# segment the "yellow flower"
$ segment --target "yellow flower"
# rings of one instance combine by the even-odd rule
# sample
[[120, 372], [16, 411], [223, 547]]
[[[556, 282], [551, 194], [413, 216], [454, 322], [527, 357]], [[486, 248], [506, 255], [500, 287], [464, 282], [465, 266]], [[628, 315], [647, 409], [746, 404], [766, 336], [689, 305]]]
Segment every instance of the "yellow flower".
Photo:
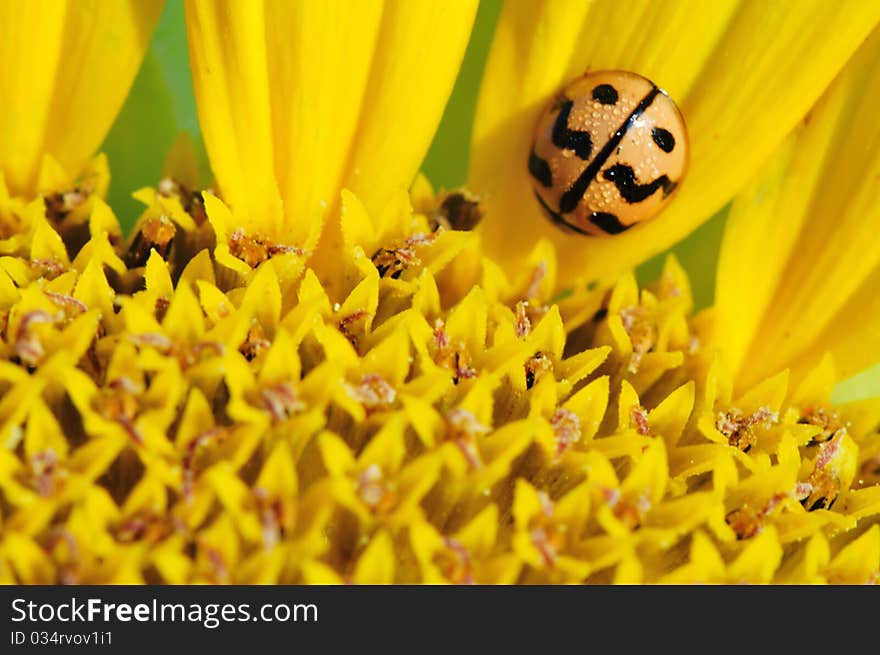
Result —
[[[216, 186], [199, 191], [184, 146], [177, 145], [166, 180], [135, 193], [145, 208], [127, 239], [104, 199], [109, 172], [101, 156], [90, 161], [133, 75], [160, 7], [144, 2], [118, 3], [99, 21], [86, 3], [0, 4], [3, 22], [59, 35], [42, 60], [12, 59], [14, 101], [35, 106], [29, 121], [5, 113], [0, 125], [0, 389], [0, 582], [329, 583], [854, 583], [880, 580], [880, 400], [832, 404], [834, 384], [880, 359], [876, 294], [880, 257], [872, 232], [879, 223], [880, 129], [874, 119], [880, 71], [880, 7], [858, 2], [842, 13], [824, 3], [722, 3], [508, 2], [502, 14], [482, 88], [474, 135], [470, 191], [435, 191], [417, 172], [453, 82], [475, 14], [475, 2], [261, 2], [189, 0], [185, 9], [196, 95]], [[565, 236], [543, 220], [530, 197], [524, 163], [533, 122], [555, 90], [586, 67], [631, 69], [649, 75], [681, 100], [693, 141], [693, 168], [680, 197], [653, 223], [601, 242]], [[735, 194], [719, 263], [715, 306], [694, 316], [688, 277], [672, 256], [655, 283], [640, 289], [630, 267], [687, 233]], [[68, 80], [102, 81], [91, 94], [70, 90]], [[75, 96], [70, 111], [57, 111], [58, 93]]]

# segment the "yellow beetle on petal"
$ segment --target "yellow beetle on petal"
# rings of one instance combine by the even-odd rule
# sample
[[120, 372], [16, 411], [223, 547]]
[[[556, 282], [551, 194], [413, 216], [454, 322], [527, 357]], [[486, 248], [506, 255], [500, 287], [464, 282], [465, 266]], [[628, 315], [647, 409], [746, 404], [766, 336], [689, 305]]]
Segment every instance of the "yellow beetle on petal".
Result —
[[668, 202], [673, 192], [682, 181], [688, 163], [688, 137], [683, 117], [670, 97], [649, 80], [635, 73], [624, 71], [589, 72], [568, 85], [543, 112], [538, 122], [528, 164], [536, 198], [549, 218], [562, 227], [585, 235], [604, 236], [617, 234], [656, 216]]

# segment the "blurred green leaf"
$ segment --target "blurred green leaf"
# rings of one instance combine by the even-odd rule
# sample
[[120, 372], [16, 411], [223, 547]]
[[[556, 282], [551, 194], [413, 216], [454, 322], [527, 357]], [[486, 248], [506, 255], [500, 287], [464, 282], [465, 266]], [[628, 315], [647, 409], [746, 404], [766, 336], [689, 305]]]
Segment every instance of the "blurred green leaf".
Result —
[[103, 150], [108, 156], [111, 173], [111, 183], [107, 199], [126, 231], [130, 228], [142, 206], [129, 195], [135, 190], [147, 184], [155, 184], [161, 172], [165, 152], [176, 135], [176, 123], [173, 111], [171, 93], [164, 83], [159, 64], [152, 52], [149, 51], [123, 108], [103, 146]]
[[151, 52], [156, 58], [160, 66], [164, 83], [171, 92], [174, 112], [178, 129], [188, 131], [193, 135], [199, 134], [199, 126], [188, 55], [188, 48], [184, 18], [183, 2], [173, 1], [167, 4], [151, 45]]
[[502, 0], [481, 0], [471, 36], [458, 77], [441, 121], [421, 169], [436, 188], [454, 188], [462, 185], [466, 182], [472, 126], [480, 83], [494, 32], [502, 6]]
[[200, 136], [190, 73], [182, 2], [169, 2], [157, 27], [152, 43], [121, 112], [101, 148], [108, 156], [112, 178], [107, 198], [125, 230], [130, 229], [143, 207], [130, 196], [132, 192], [146, 185], [155, 185], [160, 179], [165, 158], [178, 133], [183, 130], [189, 131], [194, 141], [203, 179], [207, 183], [207, 162]]

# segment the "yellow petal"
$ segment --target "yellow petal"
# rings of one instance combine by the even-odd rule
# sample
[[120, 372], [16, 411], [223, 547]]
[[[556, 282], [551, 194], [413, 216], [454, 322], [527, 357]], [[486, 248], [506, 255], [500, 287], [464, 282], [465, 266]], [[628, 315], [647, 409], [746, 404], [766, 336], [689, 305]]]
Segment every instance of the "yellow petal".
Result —
[[541, 500], [536, 489], [523, 479], [517, 478], [515, 485], [514, 498], [512, 510], [513, 517], [517, 528], [524, 530], [528, 527], [529, 521], [539, 514], [543, 511]]
[[357, 562], [353, 575], [353, 581], [357, 584], [370, 584], [374, 585], [385, 584], [390, 584], [394, 582], [394, 575], [396, 558], [392, 541], [387, 532], [382, 531], [376, 534], [369, 543]]
[[783, 553], [775, 529], [770, 527], [753, 538], [729, 567], [728, 574], [731, 582], [736, 583], [765, 584], [770, 582], [782, 559]]
[[345, 581], [335, 572], [333, 568], [319, 561], [311, 560], [303, 563], [301, 567], [304, 583], [310, 585], [341, 585]]
[[876, 292], [880, 279], [880, 243], [876, 238], [880, 207], [875, 200], [880, 189], [880, 128], [874, 115], [880, 92], [875, 80], [880, 72], [880, 31], [876, 29], [795, 133], [745, 193], [735, 201], [728, 220], [720, 259], [716, 296], [716, 338], [741, 388], [765, 375], [790, 366], [802, 372], [818, 364], [826, 350], [831, 352], [839, 375], [845, 378], [880, 359], [880, 298]]
[[372, 465], [377, 465], [387, 471], [397, 471], [400, 467], [406, 454], [405, 449], [404, 434], [406, 427], [406, 419], [404, 414], [396, 413], [386, 421], [383, 427], [371, 440], [358, 458], [358, 463], [365, 468]]
[[709, 583], [721, 581], [724, 577], [724, 563], [711, 540], [702, 532], [695, 532], [690, 548], [690, 558], [687, 564], [661, 578], [659, 583], [666, 584]]
[[285, 207], [285, 226], [320, 225], [325, 214], [337, 200], [347, 154], [358, 123], [382, 14], [382, 1], [376, 0], [352, 3], [346, 0], [332, 0], [325, 2], [270, 0], [266, 5], [266, 39], [269, 63], [276, 172]]
[[198, 162], [195, 145], [189, 132], [181, 130], [170, 148], [163, 164], [163, 176], [172, 179], [187, 189], [194, 190], [202, 188], [199, 178]]
[[826, 575], [830, 583], [837, 584], [863, 584], [875, 579], [880, 568], [880, 526], [874, 525], [861, 536], [848, 544], [832, 559], [826, 570]]
[[124, 100], [138, 70], [163, 7], [164, 0], [55, 0], [20, 2], [16, 0], [1, 0], [0, 8], [0, 92], [4, 105], [0, 125], [0, 167], [12, 194], [34, 194], [44, 154], [50, 154], [71, 178], [79, 174], [102, 142]]
[[385, 4], [379, 37], [364, 102], [364, 108], [349, 162], [346, 186], [361, 198], [369, 211], [381, 211], [394, 191], [408, 188], [430, 144], [456, 77], [468, 40], [478, 4], [475, 0], [457, 0], [453, 2], [433, 2], [429, 0], [388, 0]]
[[467, 523], [457, 534], [458, 539], [463, 543], [468, 550], [478, 556], [487, 554], [495, 544], [498, 528], [498, 510], [496, 505], [489, 505]]
[[214, 467], [205, 474], [207, 481], [211, 486], [230, 517], [234, 518], [243, 535], [252, 540], [258, 539], [261, 533], [259, 523], [253, 514], [248, 512], [248, 503], [249, 491], [247, 487], [230, 469], [227, 465], [223, 464]]
[[9, 532], [0, 543], [0, 555], [7, 562], [15, 577], [15, 581], [21, 584], [51, 584], [55, 576], [53, 563], [44, 550], [35, 542], [23, 535]]
[[819, 572], [827, 565], [830, 555], [828, 541], [821, 532], [813, 535], [805, 546], [799, 549], [798, 553], [783, 565], [775, 581], [782, 584], [793, 583], [807, 584], [824, 582], [824, 579]]
[[295, 497], [297, 490], [297, 478], [296, 471], [289, 448], [284, 442], [279, 442], [267, 458], [256, 484], [257, 488], [261, 488], [272, 492], [286, 499]]
[[224, 197], [246, 229], [277, 235], [281, 222], [281, 202], [275, 175], [270, 93], [265, 34], [265, 12], [253, 3], [230, 0], [188, 0], [186, 4], [187, 29], [194, 88], [199, 110], [199, 120], [212, 168]]
[[[353, 3], [342, 0], [323, 2], [268, 0], [261, 2], [187, 0], [187, 21], [196, 98], [209, 157], [225, 200], [247, 228], [312, 248], [327, 214], [337, 208], [340, 190], [346, 185], [358, 194], [371, 212], [381, 210], [394, 191], [407, 189], [428, 147], [454, 81], [467, 42], [476, 8], [476, 0], [437, 4], [426, 0], [375, 0]], [[334, 221], [330, 248], [340, 246], [339, 221]]]
[[694, 406], [695, 388], [693, 382], [689, 382], [671, 393], [656, 407], [649, 412], [648, 421], [652, 432], [661, 435], [669, 447], [676, 445], [690, 417]]
[[[711, 2], [638, 2], [545, 0], [507, 3], [501, 16], [481, 88], [474, 131], [470, 187], [486, 198], [487, 212], [482, 229], [488, 250], [513, 273], [534, 244], [542, 237], [551, 239], [559, 251], [560, 284], [567, 284], [577, 277], [595, 278], [636, 264], [684, 236], [723, 205], [745, 183], [813, 103], [880, 18], [880, 4], [855, 3], [845, 12], [823, 0], [767, 3], [762, 0]], [[691, 147], [691, 167], [676, 199], [657, 220], [611, 238], [593, 239], [564, 233], [544, 219], [533, 197], [526, 165], [534, 126], [541, 111], [558, 90], [584, 70], [631, 69], [653, 80], [677, 101], [687, 121]]]
[[564, 403], [563, 408], [573, 412], [578, 416], [580, 427], [582, 443], [588, 443], [595, 435], [604, 417], [608, 405], [609, 387], [609, 379], [606, 375], [591, 382], [574, 394]]

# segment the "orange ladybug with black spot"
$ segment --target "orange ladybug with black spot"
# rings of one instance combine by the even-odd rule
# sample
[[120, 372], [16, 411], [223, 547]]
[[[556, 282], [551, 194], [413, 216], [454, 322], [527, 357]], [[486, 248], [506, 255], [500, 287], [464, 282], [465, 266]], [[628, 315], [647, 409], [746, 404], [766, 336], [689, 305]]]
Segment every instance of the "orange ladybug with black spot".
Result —
[[588, 73], [568, 85], [543, 112], [537, 124], [528, 166], [536, 198], [547, 216], [562, 228], [589, 236], [608, 236], [621, 233], [656, 216], [668, 202], [685, 175], [688, 162], [688, 135], [682, 114], [669, 96], [648, 79], [629, 71], [602, 71]]

